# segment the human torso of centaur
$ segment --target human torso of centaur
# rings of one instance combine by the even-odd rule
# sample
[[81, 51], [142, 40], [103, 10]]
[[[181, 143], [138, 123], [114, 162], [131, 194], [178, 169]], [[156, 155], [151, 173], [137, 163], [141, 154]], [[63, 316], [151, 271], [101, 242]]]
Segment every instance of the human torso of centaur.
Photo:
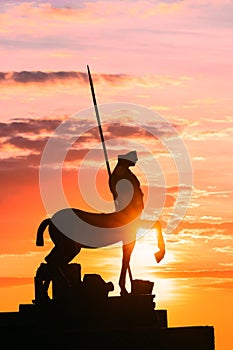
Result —
[[117, 165], [111, 175], [109, 182], [110, 189], [113, 195], [115, 202], [117, 211], [125, 210], [129, 210], [133, 209], [135, 211], [139, 213], [144, 209], [143, 197], [143, 193], [140, 187], [140, 183], [136, 176], [130, 171], [130, 169], [123, 166]]

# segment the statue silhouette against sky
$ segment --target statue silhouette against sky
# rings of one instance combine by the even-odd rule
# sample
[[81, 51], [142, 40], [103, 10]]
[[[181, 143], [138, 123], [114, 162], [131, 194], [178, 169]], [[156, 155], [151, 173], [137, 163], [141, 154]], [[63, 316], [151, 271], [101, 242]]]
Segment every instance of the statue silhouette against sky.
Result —
[[[138, 159], [136, 151], [133, 151], [126, 154], [118, 156], [118, 162], [110, 177], [109, 182], [109, 186], [114, 198], [116, 209], [116, 211], [120, 211], [125, 210], [130, 217], [134, 216], [135, 212], [140, 214], [144, 208], [143, 197], [144, 196], [142, 190], [141, 190], [139, 181], [135, 175], [131, 171], [128, 167], [135, 166]], [[121, 289], [121, 295], [127, 294], [127, 291], [125, 287], [126, 274], [128, 267], [129, 269], [130, 258], [135, 245], [137, 229], [139, 224], [140, 216], [138, 216], [138, 219], [131, 224], [133, 225], [128, 225], [126, 229], [128, 230], [126, 237], [122, 239], [122, 249], [123, 253], [121, 273], [120, 274], [119, 285]]]
[[[116, 166], [109, 179], [109, 186], [114, 198], [115, 207], [115, 211], [111, 213], [96, 213], [88, 212], [75, 208], [68, 208], [62, 209], [57, 212], [50, 218], [43, 220], [39, 226], [37, 234], [36, 246], [44, 246], [43, 234], [47, 226], [50, 237], [54, 244], [53, 248], [45, 258], [47, 265], [47, 271], [44, 278], [44, 297], [48, 298], [47, 292], [53, 275], [58, 273], [63, 274], [66, 266], [78, 255], [82, 248], [96, 248], [122, 242], [122, 263], [119, 280], [120, 294], [124, 295], [128, 294], [125, 286], [126, 282], [126, 272], [129, 271], [131, 283], [132, 283], [132, 277], [129, 264], [131, 255], [135, 245], [137, 231], [139, 227], [141, 214], [144, 208], [143, 195], [139, 181], [129, 168], [135, 165], [138, 159], [136, 151], [132, 151], [118, 156], [118, 161]], [[159, 252], [155, 253], [155, 257], [158, 263], [163, 258], [165, 251], [164, 242], [162, 236], [161, 226], [157, 222]], [[85, 243], [81, 240], [85, 237]], [[42, 274], [44, 269], [42, 268]]]

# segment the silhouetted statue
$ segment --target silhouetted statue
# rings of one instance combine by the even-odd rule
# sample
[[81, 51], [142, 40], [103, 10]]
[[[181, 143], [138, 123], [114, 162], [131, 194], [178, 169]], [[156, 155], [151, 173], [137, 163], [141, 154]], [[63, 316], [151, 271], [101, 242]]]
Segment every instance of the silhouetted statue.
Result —
[[112, 282], [105, 282], [101, 276], [97, 274], [85, 274], [83, 280], [83, 288], [85, 296], [88, 300], [88, 301], [95, 302], [101, 302], [105, 301], [108, 296], [109, 292], [114, 290], [114, 286]]
[[[81, 248], [96, 248], [116, 243], [122, 241], [123, 258], [119, 281], [119, 285], [121, 290], [121, 295], [128, 294], [125, 286], [126, 272], [129, 267], [130, 258], [135, 244], [137, 230], [139, 226], [141, 213], [144, 207], [143, 202], [143, 196], [138, 179], [129, 169], [130, 166], [134, 166], [138, 160], [136, 150], [126, 154], [118, 156], [118, 162], [109, 180], [109, 185], [115, 201], [115, 206], [116, 210], [112, 213], [93, 213], [87, 212], [74, 208], [69, 208], [63, 209], [57, 212], [50, 218], [43, 220], [39, 226], [37, 234], [36, 246], [44, 246], [43, 235], [44, 231], [48, 225], [49, 236], [55, 245], [51, 252], [44, 258], [48, 265], [48, 272], [42, 276], [43, 281], [45, 300], [51, 276], [55, 274], [63, 275], [65, 267], [80, 252]], [[161, 255], [159, 258], [160, 261], [165, 252], [163, 239], [162, 243], [160, 238], [160, 249]], [[161, 227], [160, 229], [160, 235], [162, 238]], [[84, 238], [83, 242], [80, 238]]]
[[[118, 156], [118, 162], [112, 173], [112, 174], [109, 180], [109, 186], [114, 198], [115, 202], [116, 211], [118, 212], [122, 210], [128, 211], [131, 218], [131, 211], [134, 212], [135, 211], [140, 214], [144, 208], [143, 197], [144, 196], [142, 190], [141, 190], [139, 181], [135, 175], [131, 171], [128, 167], [135, 166], [138, 159], [136, 151], [133, 151], [126, 154]], [[130, 258], [135, 245], [136, 237], [137, 230], [139, 225], [140, 215], [139, 215], [136, 221], [126, 228], [128, 231], [126, 237], [122, 237], [122, 248], [123, 254], [122, 263], [122, 267], [120, 275], [119, 284], [121, 291], [121, 295], [128, 294], [125, 286], [126, 274], [128, 267], [129, 269]]]

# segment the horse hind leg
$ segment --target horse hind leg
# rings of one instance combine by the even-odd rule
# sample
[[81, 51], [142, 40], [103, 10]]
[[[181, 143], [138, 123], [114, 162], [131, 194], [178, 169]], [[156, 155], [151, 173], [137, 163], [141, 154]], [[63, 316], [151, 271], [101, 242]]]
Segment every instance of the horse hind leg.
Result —
[[[60, 301], [67, 297], [67, 292], [70, 288], [72, 284], [68, 275], [67, 274], [67, 268], [69, 264], [81, 250], [81, 245], [76, 244], [70, 241], [64, 240], [64, 242], [58, 242], [61, 244], [57, 244], [45, 258], [45, 260], [51, 272], [52, 290], [52, 298]], [[47, 287], [49, 288], [49, 284]]]
[[[69, 282], [67, 278], [66, 277], [65, 271], [65, 267], [74, 259], [76, 255], [78, 255], [81, 249], [81, 245], [75, 244], [73, 243], [75, 242], [65, 241], [64, 239], [64, 242], [60, 244], [55, 246], [51, 251], [45, 258], [45, 260], [47, 263], [51, 272], [51, 276], [52, 276], [51, 280], [60, 280], [64, 282], [64, 284], [69, 284]], [[48, 287], [49, 289], [49, 284]]]
[[52, 278], [50, 269], [48, 265], [44, 263], [41, 263], [41, 264], [37, 270], [36, 275], [34, 279], [35, 295], [35, 303], [47, 302], [51, 300], [50, 299], [48, 295], [48, 290], [51, 279]]
[[51, 266], [57, 267], [57, 266], [61, 267], [66, 265], [74, 259], [76, 255], [78, 255], [81, 250], [81, 246], [76, 244], [68, 244], [64, 242], [59, 245], [55, 245], [49, 254], [45, 257], [45, 261]]

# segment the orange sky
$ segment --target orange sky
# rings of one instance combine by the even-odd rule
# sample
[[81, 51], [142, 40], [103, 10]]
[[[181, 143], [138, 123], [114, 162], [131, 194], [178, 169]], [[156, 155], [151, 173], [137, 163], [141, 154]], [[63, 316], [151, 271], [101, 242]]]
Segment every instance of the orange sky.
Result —
[[[162, 220], [167, 252], [163, 262], [156, 264], [153, 255], [156, 249], [155, 234], [152, 230], [138, 240], [132, 259], [133, 277], [154, 280], [157, 307], [168, 309], [169, 326], [214, 325], [217, 350], [229, 350], [232, 344], [231, 329], [233, 270], [232, 201], [233, 197], [232, 178], [233, 173], [232, 152], [233, 117], [232, 110], [232, 2], [227, 0], [147, 1], [56, 1], [51, 2], [37, 1], [0, 2], [0, 57], [1, 62], [0, 83], [1, 190], [0, 281], [0, 311], [16, 311], [20, 303], [30, 303], [34, 296], [32, 281], [37, 268], [52, 245], [46, 233], [46, 246], [40, 249], [34, 245], [37, 227], [48, 211], [39, 181], [44, 164], [41, 159], [52, 136], [56, 136], [60, 125], [67, 126], [65, 139], [58, 138], [57, 151], [50, 166], [53, 176], [57, 165], [61, 165], [64, 144], [69, 150], [62, 166], [63, 188], [68, 205], [86, 209], [91, 207], [98, 211], [111, 211], [112, 204], [107, 182], [107, 175], [92, 104], [86, 66], [90, 66], [103, 122], [111, 168], [115, 166], [117, 155], [135, 148], [138, 152], [139, 160], [134, 170], [148, 196], [143, 220], [156, 220], [158, 214]], [[118, 278], [121, 261], [121, 252], [119, 246], [83, 252], [74, 260], [82, 263], [82, 273], [101, 273], [105, 279], [113, 281], [115, 295], [119, 293]], [[53, 205], [59, 207], [56, 195], [56, 183], [52, 175], [45, 187], [49, 197], [54, 199]], [[172, 230], [166, 231], [168, 223], [172, 223]], [[174, 226], [177, 219], [180, 225]]]

